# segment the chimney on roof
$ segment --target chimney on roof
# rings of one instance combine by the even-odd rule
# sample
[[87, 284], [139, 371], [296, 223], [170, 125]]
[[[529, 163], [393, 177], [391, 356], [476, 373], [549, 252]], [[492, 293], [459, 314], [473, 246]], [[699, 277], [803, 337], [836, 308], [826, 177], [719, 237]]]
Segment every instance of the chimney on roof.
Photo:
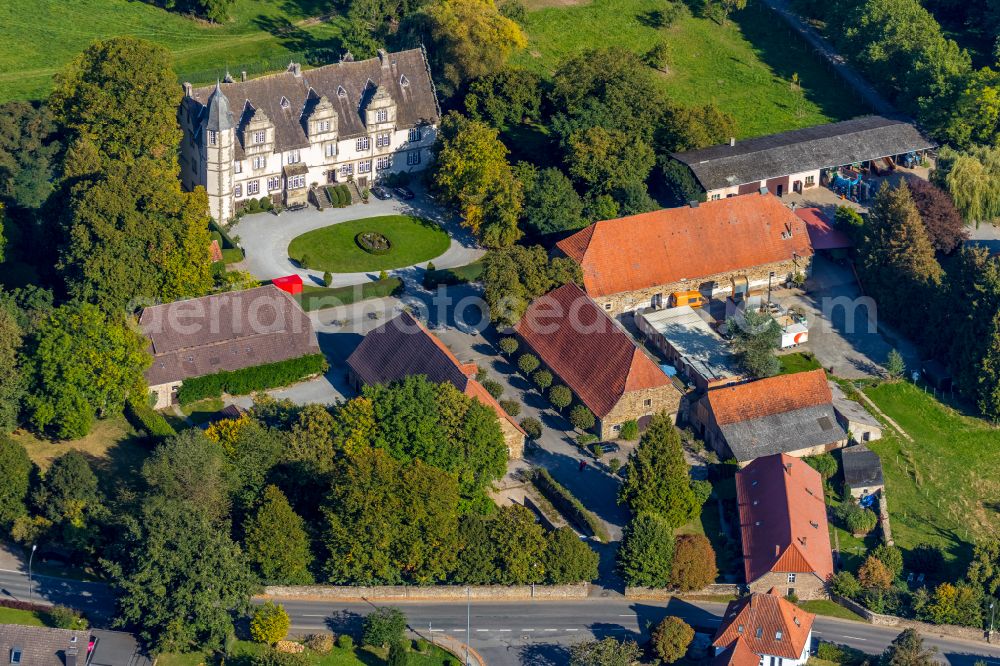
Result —
[[382, 68], [390, 68], [390, 62], [388, 54], [384, 49], [378, 49], [377, 53]]
[[699, 201], [697, 200], [690, 200], [689, 203], [690, 208], [698, 208], [699, 206]]
[[[77, 666], [78, 649], [74, 643], [66, 650], [65, 655], [65, 666]], [[75, 636], [73, 642], [75, 643]]]
[[786, 473], [790, 475], [792, 464], [789, 462], [784, 464], [784, 468]]
[[291, 62], [288, 67], [288, 71], [292, 73], [296, 78], [301, 77], [301, 63]]
[[775, 544], [775, 557], [778, 557], [780, 554], [780, 546], [779, 544]]
[[226, 83], [233, 83], [234, 81], [229, 71], [227, 69], [226, 72], [224, 76], [222, 81]]
[[247, 71], [242, 69], [241, 74], [241, 81], [246, 83], [247, 79]]
[[193, 85], [189, 82], [183, 82], [183, 88], [185, 97], [191, 97], [193, 93]]
[[730, 147], [735, 147], [736, 143], [736, 141], [735, 137], [730, 137], [729, 142]]

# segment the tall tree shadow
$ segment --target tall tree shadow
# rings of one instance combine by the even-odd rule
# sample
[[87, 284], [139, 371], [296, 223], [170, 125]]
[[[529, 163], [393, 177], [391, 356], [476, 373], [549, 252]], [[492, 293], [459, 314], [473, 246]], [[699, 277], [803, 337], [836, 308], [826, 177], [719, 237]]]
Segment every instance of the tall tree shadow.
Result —
[[308, 31], [294, 24], [285, 17], [267, 16], [257, 16], [253, 22], [258, 28], [272, 35], [288, 50], [301, 55], [307, 64], [315, 66], [336, 62], [342, 52], [342, 42], [339, 38], [329, 37], [320, 38], [315, 36]]

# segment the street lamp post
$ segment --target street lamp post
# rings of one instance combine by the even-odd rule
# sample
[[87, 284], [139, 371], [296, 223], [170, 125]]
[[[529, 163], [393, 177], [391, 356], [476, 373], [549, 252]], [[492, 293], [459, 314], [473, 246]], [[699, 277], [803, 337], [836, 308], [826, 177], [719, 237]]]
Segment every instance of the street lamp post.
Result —
[[32, 599], [32, 590], [33, 586], [32, 581], [32, 566], [33, 556], [37, 547], [37, 544], [33, 544], [29, 558], [28, 569], [28, 583], [29, 603]]
[[991, 602], [990, 607], [991, 612], [990, 629], [988, 638], [991, 643], [994, 624], [995, 602]]
[[471, 588], [467, 586], [467, 620], [466, 643], [466, 666], [471, 666], [469, 650], [469, 645], [471, 641]]

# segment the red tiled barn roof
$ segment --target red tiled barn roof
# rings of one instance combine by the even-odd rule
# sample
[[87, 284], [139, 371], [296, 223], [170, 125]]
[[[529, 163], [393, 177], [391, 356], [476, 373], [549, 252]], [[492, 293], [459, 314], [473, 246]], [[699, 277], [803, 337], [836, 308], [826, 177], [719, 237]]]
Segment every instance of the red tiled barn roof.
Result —
[[823, 369], [816, 369], [811, 371], [771, 377], [750, 382], [713, 389], [707, 393], [707, 400], [716, 422], [720, 426], [833, 402], [832, 395]]
[[757, 459], [735, 474], [746, 580], [750, 583], [769, 572], [814, 573], [824, 581], [834, 573], [822, 481], [820, 474], [800, 459], [782, 453]]
[[850, 248], [853, 244], [842, 230], [832, 226], [827, 218], [819, 208], [801, 208], [794, 210], [795, 214], [806, 223], [808, 234], [814, 250], [826, 250]]
[[535, 300], [515, 328], [517, 332], [548, 367], [562, 379], [578, 398], [599, 418], [604, 418], [627, 392], [669, 385], [669, 379], [643, 351], [637, 347], [625, 332], [575, 284], [571, 283], [558, 288]]
[[671, 208], [612, 220], [600, 221], [559, 242], [556, 247], [581, 265], [587, 294], [597, 297], [673, 283], [684, 279], [693, 280], [713, 275], [793, 259], [793, 254], [803, 257], [811, 256], [813, 252], [804, 222], [772, 195], [751, 194], [704, 203], [696, 207]]

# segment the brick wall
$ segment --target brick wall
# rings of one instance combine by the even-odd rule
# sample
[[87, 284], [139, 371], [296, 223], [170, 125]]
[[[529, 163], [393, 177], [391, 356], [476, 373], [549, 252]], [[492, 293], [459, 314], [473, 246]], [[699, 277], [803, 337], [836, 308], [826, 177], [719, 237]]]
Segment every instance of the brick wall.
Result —
[[[678, 412], [681, 396], [680, 392], [671, 384], [662, 387], [633, 391], [625, 393], [609, 414], [600, 420], [598, 436], [603, 440], [613, 439], [618, 436], [614, 426], [619, 426], [628, 420], [638, 420], [643, 417], [663, 412], [674, 415]], [[648, 399], [649, 405], [645, 405]]]
[[731, 278], [738, 276], [747, 275], [751, 289], [767, 286], [770, 272], [774, 270], [775, 274], [772, 284], [782, 283], [797, 272], [802, 272], [808, 275], [811, 269], [811, 257], [774, 263], [702, 277], [693, 277], [683, 281], [605, 296], [592, 297], [596, 303], [613, 316], [640, 308], [650, 306], [654, 295], [662, 295], [664, 304], [669, 294], [676, 291], [700, 289], [703, 284], [714, 282], [713, 294], [724, 295], [731, 291]]
[[780, 572], [771, 572], [756, 579], [749, 585], [751, 592], [767, 593], [773, 588], [777, 588], [783, 597], [788, 594], [789, 589], [793, 589], [797, 597], [802, 600], [821, 599], [828, 598], [824, 582], [819, 576], [809, 573], [796, 573], [796, 580], [793, 584], [788, 581], [788, 573]]
[[265, 588], [263, 597], [312, 599], [393, 601], [414, 600], [464, 600], [468, 596], [477, 600], [586, 599], [590, 590], [590, 583], [568, 585], [472, 586], [468, 587], [452, 585], [419, 586], [270, 586]]

